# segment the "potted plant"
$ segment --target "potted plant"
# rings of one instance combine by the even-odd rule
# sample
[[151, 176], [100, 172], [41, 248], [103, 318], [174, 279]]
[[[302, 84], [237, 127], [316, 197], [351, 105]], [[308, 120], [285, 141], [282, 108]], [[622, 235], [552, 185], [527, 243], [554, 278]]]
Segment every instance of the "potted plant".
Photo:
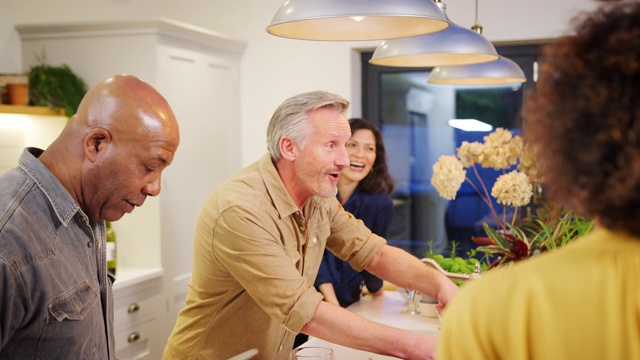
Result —
[[87, 84], [78, 76], [65, 64], [58, 66], [53, 66], [43, 63], [31, 68], [29, 74], [29, 97], [32, 104], [38, 106], [46, 106], [58, 111], [63, 108], [69, 118], [76, 112], [81, 100], [88, 89]]

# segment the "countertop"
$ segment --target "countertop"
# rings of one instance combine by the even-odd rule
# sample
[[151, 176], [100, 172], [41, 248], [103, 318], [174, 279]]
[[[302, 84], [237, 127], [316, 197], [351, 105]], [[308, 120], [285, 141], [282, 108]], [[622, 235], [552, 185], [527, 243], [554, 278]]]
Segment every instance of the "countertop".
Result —
[[[398, 291], [385, 291], [382, 296], [365, 296], [359, 301], [348, 307], [347, 309], [372, 321], [382, 324], [398, 328], [404, 329], [408, 331], [435, 336], [439, 336], [439, 319], [417, 315], [402, 314], [401, 311], [406, 305], [405, 301], [402, 296]], [[375, 360], [398, 359], [394, 357], [380, 355], [358, 350], [352, 349], [316, 338], [312, 338], [301, 346], [320, 346], [332, 348], [334, 351], [334, 360]]]

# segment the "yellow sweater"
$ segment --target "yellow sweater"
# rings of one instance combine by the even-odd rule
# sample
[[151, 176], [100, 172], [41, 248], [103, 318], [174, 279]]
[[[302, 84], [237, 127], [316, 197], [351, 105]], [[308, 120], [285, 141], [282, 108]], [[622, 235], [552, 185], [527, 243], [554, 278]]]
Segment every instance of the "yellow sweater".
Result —
[[509, 268], [490, 270], [480, 279], [466, 283], [457, 297], [448, 306], [443, 315], [442, 330], [437, 360], [458, 359], [540, 359], [640, 359], [640, 239], [602, 229], [598, 229], [574, 243], [559, 249], [519, 263]]

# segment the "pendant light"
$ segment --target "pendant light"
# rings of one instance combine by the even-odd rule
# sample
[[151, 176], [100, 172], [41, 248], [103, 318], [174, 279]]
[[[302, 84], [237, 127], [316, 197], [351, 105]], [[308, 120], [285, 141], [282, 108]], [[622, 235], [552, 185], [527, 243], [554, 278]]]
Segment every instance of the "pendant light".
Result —
[[287, 38], [309, 40], [379, 40], [422, 35], [441, 31], [449, 27], [449, 22], [432, 0], [287, 0], [276, 13], [266, 31], [273, 35]]
[[[435, 84], [458, 85], [501, 85], [522, 83], [526, 82], [526, 78], [520, 66], [511, 60], [507, 58], [500, 56], [496, 61], [464, 65], [448, 66], [438, 66], [433, 68], [428, 79], [428, 83]], [[478, 0], [476, 0], [476, 18], [472, 30], [482, 35], [483, 28], [478, 21]]]
[[475, 64], [452, 66], [440, 66], [433, 68], [427, 81], [432, 84], [463, 85], [493, 85], [522, 83], [526, 81], [524, 73], [518, 64], [509, 59], [501, 56], [498, 60], [490, 62]]
[[446, 5], [439, 0], [434, 0], [436, 5], [440, 8], [447, 21], [451, 22], [450, 27], [442, 31], [433, 34], [399, 39], [386, 40], [375, 50], [369, 62], [375, 65], [405, 67], [432, 67], [442, 65], [460, 65], [493, 61], [499, 57], [494, 46], [481, 34], [452, 23], [446, 14]]

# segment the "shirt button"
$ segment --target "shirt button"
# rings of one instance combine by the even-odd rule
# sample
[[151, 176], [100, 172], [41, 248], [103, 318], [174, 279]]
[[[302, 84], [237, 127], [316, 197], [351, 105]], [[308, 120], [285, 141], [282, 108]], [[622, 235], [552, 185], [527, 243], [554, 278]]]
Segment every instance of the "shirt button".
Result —
[[90, 240], [87, 244], [88, 248], [91, 248], [92, 244], [92, 243]]
[[284, 346], [280, 345], [279, 350], [280, 351], [284, 348], [282, 347]]
[[312, 241], [314, 244], [317, 243], [317, 238], [315, 237], [313, 237]]
[[304, 227], [302, 226], [300, 226], [299, 229], [301, 232], [304, 232]]

